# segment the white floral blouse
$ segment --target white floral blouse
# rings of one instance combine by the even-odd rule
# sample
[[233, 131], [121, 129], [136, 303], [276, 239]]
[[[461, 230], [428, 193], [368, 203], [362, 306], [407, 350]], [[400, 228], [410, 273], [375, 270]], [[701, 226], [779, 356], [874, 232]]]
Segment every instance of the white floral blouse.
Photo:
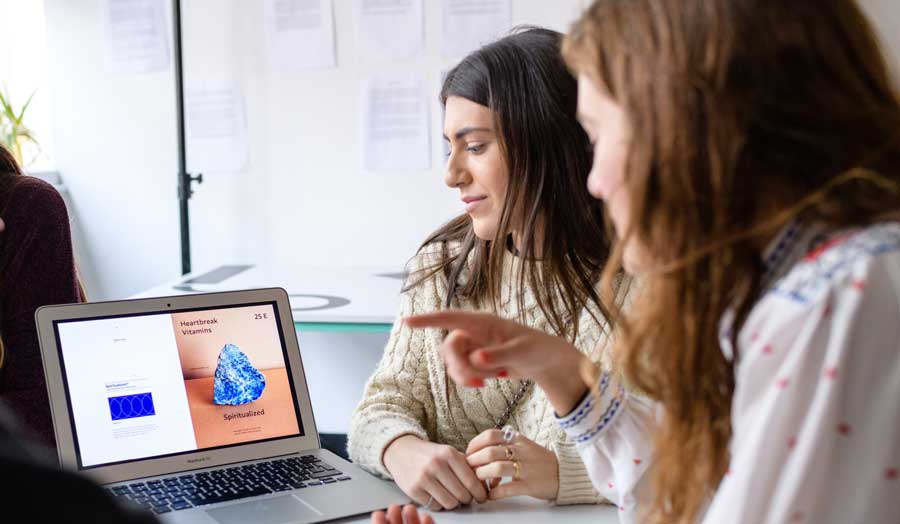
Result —
[[[731, 346], [730, 315], [720, 322], [721, 345], [728, 358], [736, 358], [730, 469], [711, 498], [702, 520], [703, 524], [810, 523], [821, 524], [900, 524], [900, 233], [900, 223], [885, 223], [861, 229], [828, 233], [820, 226], [793, 224], [782, 230], [765, 253], [767, 290], [753, 308], [737, 338], [737, 356]], [[636, 522], [652, 495], [646, 473], [652, 461], [651, 435], [656, 408], [650, 401], [629, 394], [611, 377], [601, 379], [601, 396], [589, 396], [559, 423], [576, 443], [598, 493], [619, 505], [622, 522]]]

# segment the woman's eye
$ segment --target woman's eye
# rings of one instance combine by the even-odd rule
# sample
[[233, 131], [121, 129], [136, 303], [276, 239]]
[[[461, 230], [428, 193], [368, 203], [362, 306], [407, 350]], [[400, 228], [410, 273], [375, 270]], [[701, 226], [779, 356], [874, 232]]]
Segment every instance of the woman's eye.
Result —
[[480, 153], [484, 150], [485, 146], [484, 144], [474, 144], [467, 147], [467, 151], [476, 154]]

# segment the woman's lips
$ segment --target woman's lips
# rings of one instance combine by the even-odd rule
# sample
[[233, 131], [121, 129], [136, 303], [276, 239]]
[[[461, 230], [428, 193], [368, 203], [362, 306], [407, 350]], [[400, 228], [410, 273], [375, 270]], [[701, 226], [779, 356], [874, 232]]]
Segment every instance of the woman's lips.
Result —
[[487, 197], [482, 196], [480, 197], [466, 197], [462, 199], [465, 205], [466, 213], [472, 213], [476, 209], [477, 209], [480, 203], [486, 200]]

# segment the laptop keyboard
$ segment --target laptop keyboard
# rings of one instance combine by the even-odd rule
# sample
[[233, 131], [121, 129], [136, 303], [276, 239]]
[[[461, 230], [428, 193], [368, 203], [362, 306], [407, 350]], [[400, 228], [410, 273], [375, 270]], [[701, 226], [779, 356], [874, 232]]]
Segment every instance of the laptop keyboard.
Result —
[[271, 493], [324, 485], [350, 480], [350, 478], [315, 456], [300, 456], [177, 476], [144, 482], [139, 482], [107, 488], [109, 492], [119, 500], [126, 500], [151, 510], [158, 514]]

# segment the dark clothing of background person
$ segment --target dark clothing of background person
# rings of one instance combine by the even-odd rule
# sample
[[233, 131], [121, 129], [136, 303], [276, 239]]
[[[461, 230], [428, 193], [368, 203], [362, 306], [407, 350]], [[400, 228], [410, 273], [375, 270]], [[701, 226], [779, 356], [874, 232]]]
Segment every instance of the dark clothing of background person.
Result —
[[76, 273], [71, 238], [69, 218], [64, 200], [51, 184], [32, 176], [14, 175], [0, 178], [0, 217], [6, 225], [0, 235], [0, 335], [4, 348], [3, 364], [0, 368], [0, 396], [16, 418], [43, 445], [56, 450], [47, 391], [34, 318], [35, 311], [39, 306], [83, 301]]

